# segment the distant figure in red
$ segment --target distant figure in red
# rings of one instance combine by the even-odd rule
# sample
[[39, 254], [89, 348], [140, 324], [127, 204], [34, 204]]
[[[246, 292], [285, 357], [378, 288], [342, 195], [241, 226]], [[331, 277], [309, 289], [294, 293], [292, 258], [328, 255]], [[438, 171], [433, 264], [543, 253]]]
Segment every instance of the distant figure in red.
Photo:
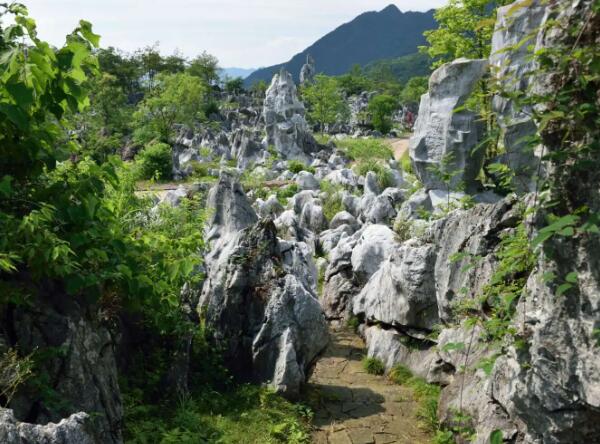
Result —
[[405, 125], [407, 128], [407, 129], [411, 130], [413, 129], [414, 121], [414, 115], [409, 109], [405, 115]]

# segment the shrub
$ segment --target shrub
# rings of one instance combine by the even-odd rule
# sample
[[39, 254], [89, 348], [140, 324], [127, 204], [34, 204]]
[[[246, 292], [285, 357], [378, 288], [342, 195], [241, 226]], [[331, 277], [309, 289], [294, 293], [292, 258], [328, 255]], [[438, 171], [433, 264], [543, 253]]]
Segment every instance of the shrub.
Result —
[[383, 375], [385, 371], [385, 367], [383, 363], [380, 359], [372, 357], [365, 357], [362, 361], [363, 367], [367, 373], [374, 375]]
[[402, 170], [406, 173], [410, 174], [414, 174], [413, 173], [412, 165], [409, 152], [408, 149], [403, 155], [400, 161], [401, 163]]
[[400, 242], [404, 242], [412, 237], [412, 225], [413, 225], [411, 221], [403, 217], [398, 217], [395, 221], [393, 227], [393, 231], [395, 232], [397, 241]]
[[311, 173], [314, 174], [316, 169], [312, 168], [314, 167], [308, 166], [302, 162], [297, 160], [291, 160], [289, 161], [288, 162], [288, 168], [292, 173], [296, 174], [302, 171], [306, 171]]
[[7, 406], [17, 390], [32, 374], [33, 361], [31, 356], [20, 357], [14, 349], [10, 349], [0, 355], [0, 399], [4, 400]]
[[150, 179], [155, 178], [165, 180], [169, 180], [172, 176], [173, 163], [172, 160], [172, 151], [170, 146], [164, 143], [152, 143], [144, 148], [137, 156], [137, 169], [139, 178], [144, 179]]
[[356, 165], [354, 169], [357, 174], [361, 176], [365, 175], [369, 172], [374, 172], [377, 178], [377, 182], [379, 186], [382, 190], [389, 187], [393, 187], [395, 184], [393, 176], [391, 170], [387, 166], [383, 165], [380, 161], [374, 160], [363, 160]]
[[280, 203], [285, 206], [287, 203], [288, 199], [292, 197], [296, 194], [298, 193], [299, 189], [297, 184], [293, 183], [284, 188], [280, 188], [276, 193], [277, 198]]

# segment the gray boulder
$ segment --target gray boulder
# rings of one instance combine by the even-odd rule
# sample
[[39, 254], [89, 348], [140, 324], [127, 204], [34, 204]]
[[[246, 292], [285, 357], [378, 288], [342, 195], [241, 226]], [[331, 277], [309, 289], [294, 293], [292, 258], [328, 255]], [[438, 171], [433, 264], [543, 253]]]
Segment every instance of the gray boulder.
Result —
[[445, 184], [431, 171], [432, 167], [440, 168], [444, 159], [453, 158], [447, 167], [451, 171], [460, 171], [453, 177], [451, 185], [453, 189], [462, 183], [469, 189], [476, 188], [476, 178], [481, 169], [484, 156], [483, 150], [474, 150], [484, 137], [484, 127], [478, 116], [469, 110], [456, 110], [463, 105], [487, 70], [488, 66], [487, 60], [476, 60], [458, 59], [439, 68], [432, 75], [429, 82], [429, 92], [422, 96], [414, 133], [410, 141], [410, 155], [416, 175], [427, 189], [443, 189]]
[[394, 234], [392, 230], [386, 226], [382, 225], [369, 225], [361, 232], [357, 233], [359, 236], [352, 252], [351, 259], [352, 269], [359, 282], [366, 283], [370, 278], [379, 268], [382, 263], [389, 258], [396, 243]]
[[296, 183], [301, 190], [318, 190], [320, 187], [319, 182], [312, 173], [306, 171], [302, 171], [297, 174], [296, 179]]
[[351, 169], [343, 168], [344, 169], [335, 170], [328, 174], [324, 179], [335, 185], [337, 185], [350, 188], [354, 188], [358, 185], [358, 181], [354, 173]]
[[329, 224], [331, 229], [335, 229], [343, 225], [347, 225], [355, 231], [360, 227], [359, 223], [353, 215], [346, 211], [341, 212], [336, 214], [332, 219]]
[[300, 227], [307, 229], [317, 234], [327, 229], [328, 227], [328, 222], [324, 214], [322, 206], [318, 205], [315, 201], [310, 201], [305, 204], [300, 215], [299, 222]]
[[58, 423], [50, 423], [43, 425], [33, 424], [16, 421], [12, 410], [0, 408], [0, 442], [4, 444], [99, 444], [90, 431], [90, 424], [91, 420], [87, 414], [82, 412], [74, 414], [67, 418], [63, 419]]
[[432, 245], [420, 245], [415, 242], [408, 242], [395, 249], [391, 255], [379, 268], [355, 298], [353, 302], [353, 314], [364, 316], [367, 321], [379, 322], [396, 327], [404, 327], [431, 330], [439, 322], [434, 278], [435, 250]]
[[263, 201], [259, 198], [256, 203], [258, 213], [261, 217], [266, 218], [270, 218], [275, 219], [285, 210], [275, 195], [270, 195], [266, 201]]

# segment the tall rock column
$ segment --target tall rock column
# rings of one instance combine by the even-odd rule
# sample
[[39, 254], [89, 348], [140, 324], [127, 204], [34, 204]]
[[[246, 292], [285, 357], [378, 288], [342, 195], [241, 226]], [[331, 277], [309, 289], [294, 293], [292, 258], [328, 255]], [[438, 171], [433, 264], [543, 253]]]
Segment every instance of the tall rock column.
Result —
[[441, 167], [444, 159], [450, 160], [447, 168], [457, 172], [452, 179], [451, 188], [455, 189], [463, 183], [467, 190], [476, 188], [476, 178], [482, 166], [485, 152], [475, 149], [483, 139], [485, 128], [476, 113], [461, 109], [477, 85], [487, 71], [488, 61], [480, 59], [476, 60], [458, 59], [439, 68], [432, 75], [429, 82], [429, 92], [422, 96], [414, 134], [410, 141], [410, 157], [418, 177], [426, 189], [445, 189], [446, 185], [437, 176], [432, 169]]

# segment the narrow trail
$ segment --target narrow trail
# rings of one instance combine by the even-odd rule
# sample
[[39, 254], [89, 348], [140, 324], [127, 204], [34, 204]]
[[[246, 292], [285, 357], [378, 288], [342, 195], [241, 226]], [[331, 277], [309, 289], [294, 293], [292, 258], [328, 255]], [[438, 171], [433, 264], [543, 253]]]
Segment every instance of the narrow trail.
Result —
[[410, 137], [401, 137], [403, 138], [392, 139], [388, 139], [387, 141], [393, 152], [394, 158], [398, 161], [400, 161], [404, 155], [407, 150], [408, 152]]
[[347, 329], [331, 330], [331, 342], [324, 354], [318, 361], [308, 382], [304, 401], [315, 411], [313, 439], [313, 444], [428, 444], [432, 438], [420, 428], [416, 413], [418, 405], [413, 399], [412, 389], [391, 383], [385, 377], [370, 375], [363, 369], [361, 361], [366, 352], [363, 341], [359, 336]]

